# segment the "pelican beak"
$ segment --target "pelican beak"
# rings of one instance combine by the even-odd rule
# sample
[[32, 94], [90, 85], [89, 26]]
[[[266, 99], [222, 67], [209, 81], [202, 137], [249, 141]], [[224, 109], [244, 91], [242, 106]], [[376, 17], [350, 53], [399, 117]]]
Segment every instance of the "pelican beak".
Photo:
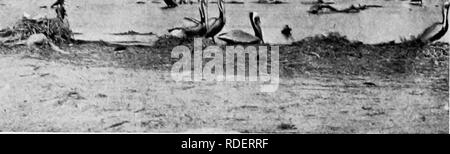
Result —
[[255, 13], [254, 12], [250, 12], [249, 15], [251, 20], [254, 20], [254, 15]]
[[205, 19], [204, 21], [206, 22], [204, 22], [206, 27], [207, 32], [209, 28], [208, 25], [208, 4], [207, 6], [208, 1], [206, 0], [201, 0], [201, 4], [199, 5], [201, 5], [201, 9], [203, 13], [203, 15]]
[[219, 0], [218, 6], [221, 13], [224, 14], [225, 10], [224, 5], [224, 0]]
[[199, 10], [200, 14], [200, 23], [203, 24], [204, 24], [205, 20], [205, 16], [204, 11], [200, 6]]

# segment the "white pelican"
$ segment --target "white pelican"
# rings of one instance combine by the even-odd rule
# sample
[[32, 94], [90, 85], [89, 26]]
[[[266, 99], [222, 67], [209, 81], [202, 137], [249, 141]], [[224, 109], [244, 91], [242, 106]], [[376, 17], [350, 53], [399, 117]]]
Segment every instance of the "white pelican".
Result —
[[433, 24], [429, 27], [424, 30], [425, 31], [421, 33], [418, 38], [422, 43], [426, 43], [433, 42], [437, 40], [438, 40], [445, 35], [448, 30], [448, 16], [450, 3], [448, 2], [446, 2], [442, 8], [442, 15], [443, 17], [441, 22], [437, 22]]
[[250, 34], [241, 30], [233, 30], [229, 32], [220, 34], [218, 37], [219, 39], [224, 41], [229, 44], [251, 44], [264, 43], [263, 38], [262, 31], [260, 26], [261, 22], [260, 18], [257, 14], [256, 12], [250, 12], [249, 15], [252, 27], [254, 31], [255, 35]]

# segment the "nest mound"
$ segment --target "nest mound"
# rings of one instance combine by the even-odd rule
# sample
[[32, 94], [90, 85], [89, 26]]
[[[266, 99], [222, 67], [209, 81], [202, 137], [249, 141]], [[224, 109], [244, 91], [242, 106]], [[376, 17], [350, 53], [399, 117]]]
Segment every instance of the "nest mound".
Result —
[[68, 21], [58, 18], [49, 18], [33, 19], [23, 18], [14, 25], [13, 27], [1, 30], [0, 31], [0, 37], [11, 37], [10, 41], [25, 40], [30, 36], [34, 34], [42, 33], [49, 39], [56, 44], [67, 44], [73, 42], [73, 33], [69, 26]]
[[[448, 63], [449, 43], [438, 42], [431, 44], [424, 44], [414, 39], [397, 43], [391, 42], [376, 44], [366, 44], [359, 41], [350, 41], [347, 37], [337, 33], [330, 33], [326, 35], [319, 35], [311, 37], [295, 42], [290, 45], [285, 45], [280, 48], [280, 59], [282, 66], [294, 72], [316, 72], [332, 74], [367, 75], [375, 74], [392, 75], [423, 72], [437, 69], [448, 68]], [[436, 67], [438, 66], [446, 66], [444, 67]]]

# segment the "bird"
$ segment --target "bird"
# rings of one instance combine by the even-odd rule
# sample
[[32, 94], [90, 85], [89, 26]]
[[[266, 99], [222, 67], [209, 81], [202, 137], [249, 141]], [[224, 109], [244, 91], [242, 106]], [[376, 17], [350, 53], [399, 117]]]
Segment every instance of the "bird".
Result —
[[281, 32], [283, 35], [287, 40], [291, 40], [294, 41], [294, 38], [292, 36], [292, 28], [289, 27], [289, 25], [285, 25], [281, 31]]
[[58, 0], [49, 7], [51, 8], [55, 8], [56, 13], [58, 18], [63, 20], [67, 15], [66, 10], [64, 7], [65, 1], [66, 0]]
[[251, 24], [254, 31], [254, 35], [248, 33], [241, 30], [233, 30], [225, 33], [219, 34], [218, 39], [224, 41], [228, 44], [253, 44], [264, 43], [263, 37], [262, 30], [260, 26], [261, 22], [260, 18], [256, 12], [250, 12], [249, 15]]
[[285, 37], [289, 37], [293, 34], [291, 34], [292, 29], [288, 26], [290, 25], [285, 25], [281, 32]]
[[[207, 0], [201, 0], [200, 3], [200, 7], [202, 7], [204, 11], [204, 15], [206, 19], [208, 19], [208, 6], [207, 2], [208, 4]], [[196, 25], [201, 23], [201, 21], [191, 17], [184, 17], [184, 19], [193, 23]], [[206, 20], [207, 23], [208, 20]]]
[[141, 1], [137, 1], [136, 4], [145, 4], [147, 2]]
[[66, 9], [62, 6], [58, 7], [55, 9], [55, 10], [58, 18], [62, 20], [65, 20], [63, 19], [67, 16]]
[[422, 0], [410, 0], [410, 4], [415, 5], [422, 5], [423, 4]]
[[176, 7], [179, 5], [173, 0], [164, 0], [165, 4], [166, 2], [167, 7], [171, 8]]
[[210, 18], [208, 19], [207, 30], [205, 37], [206, 38], [212, 38], [213, 42], [215, 42], [214, 38], [224, 27], [226, 23], [225, 13], [224, 0], [219, 0], [219, 3], [217, 4], [219, 9], [219, 17]]
[[319, 0], [315, 1], [309, 1], [301, 2], [301, 4], [310, 5], [325, 4], [333, 4], [336, 2], [325, 2], [322, 0]]
[[173, 34], [177, 33], [175, 32], [176, 30], [181, 31], [181, 32], [183, 36], [179, 36], [182, 37], [189, 37], [200, 36], [204, 36], [207, 31], [207, 23], [206, 19], [205, 6], [203, 6], [207, 3], [201, 3], [201, 5], [199, 8], [200, 18], [200, 22], [194, 25], [195, 26], [183, 27], [178, 27], [167, 30], [170, 31], [168, 32]]
[[50, 6], [52, 7], [50, 8], [54, 8], [56, 6], [63, 6], [65, 2], [65, 0], [58, 0]]
[[433, 24], [427, 28], [418, 36], [418, 40], [422, 42], [423, 43], [430, 43], [438, 40], [444, 36], [447, 33], [448, 29], [448, 16], [450, 4], [450, 2], [445, 2], [442, 8], [442, 20], [441, 22], [437, 22]]
[[[205, 34], [205, 38], [212, 38], [213, 42], [215, 43], [214, 37], [224, 28], [226, 22], [225, 13], [224, 0], [219, 0], [219, 2], [217, 3], [219, 11], [219, 17], [216, 17], [208, 18], [207, 23], [207, 31]], [[190, 17], [185, 17], [185, 19], [192, 22], [196, 24], [198, 24], [200, 21]], [[204, 1], [206, 0], [202, 0], [202, 4], [204, 5], [206, 9], [205, 13], [206, 15], [204, 16], [208, 17], [207, 8], [208, 8], [207, 4], [208, 3]]]
[[358, 7], [352, 4], [351, 6], [345, 9], [339, 10], [336, 12], [351, 13], [359, 13], [362, 7], [361, 5], [358, 5]]
[[326, 4], [316, 4], [312, 6], [311, 6], [309, 10], [308, 9], [308, 13], [315, 14], [331, 12], [337, 12], [341, 11], [336, 8], [330, 5]]

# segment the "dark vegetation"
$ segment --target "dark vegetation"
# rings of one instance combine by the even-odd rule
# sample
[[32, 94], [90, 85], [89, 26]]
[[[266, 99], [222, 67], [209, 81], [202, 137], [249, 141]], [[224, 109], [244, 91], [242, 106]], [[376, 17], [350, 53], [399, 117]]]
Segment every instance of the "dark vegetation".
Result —
[[[397, 75], [412, 74], [432, 72], [442, 72], [448, 74], [448, 60], [449, 44], [440, 42], [428, 45], [424, 45], [413, 41], [406, 41], [399, 43], [365, 44], [361, 42], [351, 41], [337, 33], [331, 33], [326, 35], [319, 35], [301, 40], [288, 45], [280, 45], [280, 72], [282, 76], [293, 76], [311, 73], [353, 75]], [[178, 45], [184, 45], [193, 50], [193, 39], [182, 39], [169, 36], [161, 36], [152, 47], [146, 47], [130, 46], [118, 51], [113, 51], [118, 48], [105, 42], [91, 42], [77, 41], [73, 46], [63, 45], [63, 49], [72, 53], [69, 55], [60, 55], [49, 50], [41, 52], [42, 58], [50, 60], [58, 60], [75, 64], [90, 65], [111, 66], [138, 69], [147, 69], [170, 70], [172, 65], [179, 59], [171, 57], [172, 48]], [[0, 46], [0, 50], [2, 54], [15, 53], [27, 51], [26, 47], [18, 47], [10, 48]], [[203, 47], [213, 45], [212, 41], [207, 40], [203, 40]]]

